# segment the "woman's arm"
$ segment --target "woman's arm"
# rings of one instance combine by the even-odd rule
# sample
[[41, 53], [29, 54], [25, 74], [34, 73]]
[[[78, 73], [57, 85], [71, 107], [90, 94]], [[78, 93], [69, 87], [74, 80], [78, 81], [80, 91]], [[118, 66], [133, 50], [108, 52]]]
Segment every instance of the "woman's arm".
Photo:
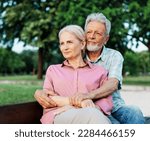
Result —
[[51, 99], [55, 102], [58, 107], [61, 107], [66, 105], [70, 105], [69, 98], [68, 97], [58, 96], [50, 96]]

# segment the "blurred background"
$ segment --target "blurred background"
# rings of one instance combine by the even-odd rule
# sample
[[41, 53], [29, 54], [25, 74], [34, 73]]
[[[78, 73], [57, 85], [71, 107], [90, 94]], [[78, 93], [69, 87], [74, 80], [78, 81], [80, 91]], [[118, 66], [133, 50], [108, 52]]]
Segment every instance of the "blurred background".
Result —
[[[150, 0], [110, 0], [94, 0], [90, 1], [84, 0], [0, 0], [0, 105], [18, 103], [30, 101], [34, 101], [33, 94], [37, 88], [42, 88], [42, 85], [46, 69], [51, 64], [61, 63], [64, 60], [59, 51], [58, 37], [57, 36], [59, 30], [66, 25], [71, 24], [78, 24], [84, 28], [84, 25], [87, 15], [93, 12], [102, 12], [111, 21], [112, 27], [110, 34], [110, 39], [106, 46], [120, 51], [124, 58], [123, 78], [124, 76], [123, 86], [136, 85], [135, 90], [139, 91], [136, 87], [141, 86], [145, 91], [145, 87], [150, 96], [150, 21]], [[128, 91], [127, 87], [125, 87], [124, 91]]]

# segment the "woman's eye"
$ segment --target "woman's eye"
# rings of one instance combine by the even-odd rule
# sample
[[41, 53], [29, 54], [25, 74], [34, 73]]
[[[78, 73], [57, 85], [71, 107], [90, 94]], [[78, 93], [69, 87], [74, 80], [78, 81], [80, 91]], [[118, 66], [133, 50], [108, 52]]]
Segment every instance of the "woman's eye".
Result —
[[74, 43], [72, 41], [68, 41], [69, 44]]
[[61, 46], [65, 43], [60, 43], [59, 45]]

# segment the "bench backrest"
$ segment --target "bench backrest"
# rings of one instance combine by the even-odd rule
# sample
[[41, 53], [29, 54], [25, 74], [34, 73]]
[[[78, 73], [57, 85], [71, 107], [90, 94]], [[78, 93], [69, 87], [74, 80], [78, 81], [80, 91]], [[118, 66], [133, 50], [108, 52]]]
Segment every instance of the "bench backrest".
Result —
[[12, 105], [0, 106], [0, 124], [31, 124], [40, 123], [40, 119], [42, 115], [42, 113], [43, 111], [41, 106], [36, 102], [28, 102], [30, 103], [25, 103]]

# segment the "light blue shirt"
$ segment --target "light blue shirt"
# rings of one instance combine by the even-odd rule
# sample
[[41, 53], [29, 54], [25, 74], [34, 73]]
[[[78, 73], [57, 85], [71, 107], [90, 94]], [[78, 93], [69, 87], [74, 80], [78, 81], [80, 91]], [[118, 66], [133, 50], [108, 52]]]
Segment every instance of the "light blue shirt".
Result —
[[[109, 73], [108, 78], [112, 78], [112, 77], [117, 79], [119, 80], [119, 84], [118, 89], [120, 89], [122, 84], [122, 75], [123, 61], [124, 61], [123, 57], [120, 52], [117, 51], [109, 48], [104, 47], [102, 52], [100, 56], [98, 57], [96, 61], [92, 62], [86, 54], [86, 59], [92, 63], [100, 65], [104, 67]], [[120, 91], [118, 90], [114, 92], [112, 96], [113, 97], [113, 101], [114, 107], [112, 111], [113, 112], [114, 112], [120, 108], [121, 106], [125, 104], [124, 100], [122, 99], [120, 95]]]

